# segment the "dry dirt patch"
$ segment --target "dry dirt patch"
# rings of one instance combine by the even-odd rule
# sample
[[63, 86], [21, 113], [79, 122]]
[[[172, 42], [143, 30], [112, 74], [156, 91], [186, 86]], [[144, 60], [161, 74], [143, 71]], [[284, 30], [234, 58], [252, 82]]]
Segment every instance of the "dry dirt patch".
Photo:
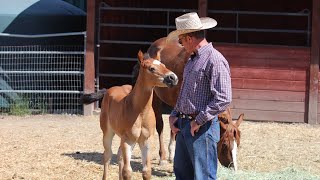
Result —
[[[87, 179], [101, 179], [102, 171], [102, 155], [103, 149], [101, 140], [102, 134], [99, 125], [98, 116], [88, 116], [90, 117], [67, 115], [40, 115], [38, 116], [17, 117], [11, 116], [0, 116], [0, 179]], [[239, 169], [242, 171], [269, 172], [278, 171], [289, 167], [293, 167], [313, 174], [320, 175], [320, 127], [303, 124], [289, 124], [269, 123], [245, 122], [239, 127], [242, 131], [242, 139], [241, 146], [239, 150]], [[152, 145], [152, 153], [153, 179], [174, 179], [172, 172], [172, 163], [165, 166], [158, 166], [158, 151], [157, 134], [155, 134], [154, 141]], [[134, 173], [134, 179], [141, 179], [140, 172], [142, 168], [141, 164], [139, 147], [136, 146], [133, 153], [133, 160], [132, 164]], [[115, 137], [113, 145], [113, 152], [114, 156], [111, 164], [111, 179], [118, 177], [118, 168], [115, 155], [119, 144], [119, 138]], [[165, 116], [165, 141], [167, 146], [169, 138], [169, 131], [167, 121], [167, 116]]]

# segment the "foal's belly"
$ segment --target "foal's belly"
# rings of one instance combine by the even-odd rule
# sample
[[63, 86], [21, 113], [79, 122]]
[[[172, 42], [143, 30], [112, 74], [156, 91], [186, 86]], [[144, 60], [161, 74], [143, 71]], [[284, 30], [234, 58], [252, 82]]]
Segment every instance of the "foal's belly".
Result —
[[141, 128], [136, 128], [130, 129], [121, 133], [116, 133], [118, 136], [125, 140], [127, 140], [131, 142], [137, 142], [142, 140], [149, 139], [151, 137], [152, 133], [153, 132], [148, 129], [143, 127], [139, 127]]

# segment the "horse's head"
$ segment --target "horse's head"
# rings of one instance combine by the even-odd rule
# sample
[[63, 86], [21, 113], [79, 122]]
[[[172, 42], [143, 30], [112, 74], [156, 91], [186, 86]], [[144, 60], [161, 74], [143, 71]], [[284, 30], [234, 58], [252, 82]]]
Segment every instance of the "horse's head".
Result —
[[139, 51], [138, 55], [138, 59], [140, 63], [140, 73], [145, 73], [143, 76], [144, 80], [151, 86], [166, 87], [171, 87], [178, 84], [178, 78], [175, 73], [168, 69], [166, 67], [160, 60], [160, 54], [159, 52], [156, 58], [151, 58], [148, 53], [144, 54], [140, 51]]
[[230, 109], [229, 108], [224, 112], [220, 114], [219, 113], [220, 129], [221, 137], [219, 142], [218, 145], [218, 154], [219, 160], [222, 165], [226, 167], [233, 167], [236, 171], [237, 169], [237, 148], [240, 144], [240, 139], [241, 133], [239, 129], [238, 128], [241, 123], [243, 119], [244, 114], [241, 114], [236, 122], [234, 122], [233, 123]]

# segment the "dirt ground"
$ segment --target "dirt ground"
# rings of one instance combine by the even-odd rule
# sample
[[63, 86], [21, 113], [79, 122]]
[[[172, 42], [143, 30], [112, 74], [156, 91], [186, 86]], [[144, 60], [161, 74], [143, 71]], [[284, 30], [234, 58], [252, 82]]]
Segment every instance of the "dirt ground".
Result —
[[[39, 179], [57, 179], [76, 180], [101, 179], [102, 172], [103, 168], [102, 163], [102, 155], [103, 149], [101, 140], [102, 136], [97, 115], [88, 117], [71, 115], [39, 115], [35, 116], [18, 117], [12, 116], [0, 116], [0, 180], [13, 179], [30, 179], [34, 180]], [[238, 155], [239, 171], [266, 172], [278, 171], [290, 167], [311, 173], [315, 175], [320, 175], [320, 126], [313, 126], [306, 124], [292, 124], [270, 123], [252, 122], [244, 121], [240, 127], [242, 134], [241, 144]], [[153, 179], [174, 179], [171, 163], [163, 166], [158, 166], [158, 147], [157, 134], [155, 134], [152, 149], [152, 163], [153, 169], [152, 171]], [[133, 153], [132, 161], [133, 173], [133, 179], [141, 179], [141, 167], [140, 152], [138, 146], [136, 146]], [[118, 168], [116, 160], [116, 154], [119, 142], [119, 138], [115, 137], [113, 145], [113, 158], [111, 164], [111, 179], [118, 178]], [[165, 120], [165, 127], [166, 147], [169, 139], [169, 130], [167, 122], [168, 116], [164, 116]]]

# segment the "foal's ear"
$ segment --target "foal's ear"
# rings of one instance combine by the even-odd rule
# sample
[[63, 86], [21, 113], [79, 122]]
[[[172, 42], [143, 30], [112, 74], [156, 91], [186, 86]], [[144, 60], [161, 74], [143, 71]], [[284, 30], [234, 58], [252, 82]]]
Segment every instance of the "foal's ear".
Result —
[[244, 114], [242, 113], [238, 118], [238, 119], [235, 124], [236, 128], [237, 126], [238, 128], [243, 120]]
[[144, 59], [144, 55], [141, 50], [139, 50], [138, 55], [138, 59], [140, 63], [142, 63]]
[[161, 61], [160, 55], [160, 51], [158, 51], [157, 54], [156, 59], [160, 61]]
[[228, 129], [227, 128], [227, 125], [225, 124], [221, 121], [219, 121], [220, 125], [220, 127], [224, 130]]

